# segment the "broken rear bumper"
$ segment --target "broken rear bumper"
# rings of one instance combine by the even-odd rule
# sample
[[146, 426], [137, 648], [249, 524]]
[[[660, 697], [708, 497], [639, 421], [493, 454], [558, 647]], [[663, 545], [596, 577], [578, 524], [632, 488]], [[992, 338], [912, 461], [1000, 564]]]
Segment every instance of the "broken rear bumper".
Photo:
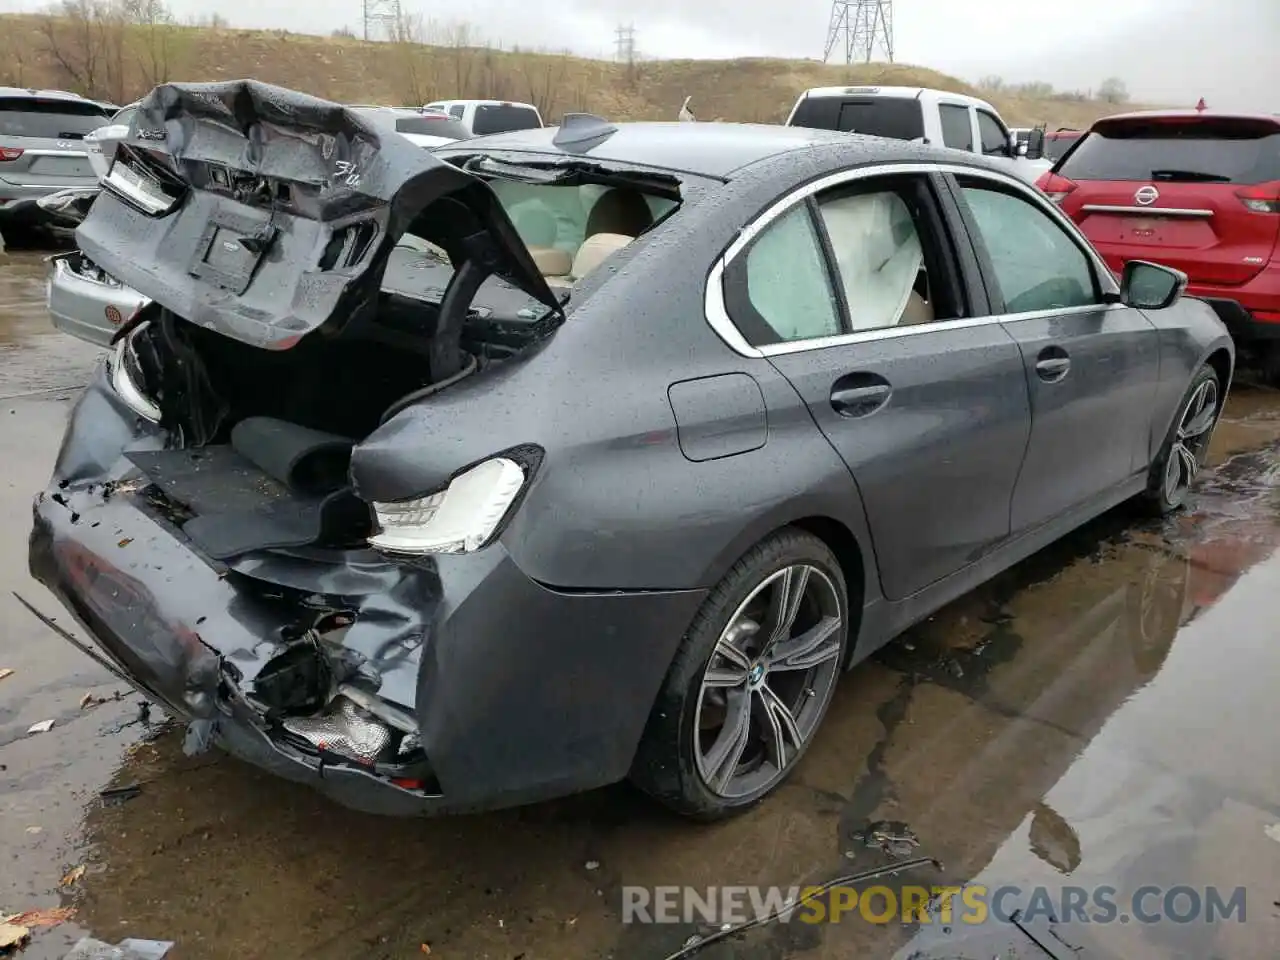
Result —
[[[215, 740], [230, 752], [286, 778], [310, 784], [343, 805], [370, 812], [405, 815], [484, 809], [515, 805], [601, 786], [625, 777], [660, 683], [703, 594], [699, 591], [627, 593], [564, 592], [540, 586], [525, 576], [499, 543], [473, 554], [399, 563], [366, 551], [319, 558], [261, 552], [222, 568], [198, 554], [184, 538], [126, 488], [104, 497], [102, 482], [55, 484], [36, 499], [30, 545], [31, 573], [57, 595], [104, 652], [144, 693], [184, 718], [215, 721]], [[435, 781], [430, 789], [403, 789], [375, 770], [298, 750], [246, 695], [256, 675], [280, 648], [281, 633], [298, 613], [296, 599], [353, 610], [355, 620], [342, 643], [368, 661], [381, 679], [378, 695], [409, 710], [419, 722], [419, 738]], [[92, 385], [79, 406], [116, 405]]]

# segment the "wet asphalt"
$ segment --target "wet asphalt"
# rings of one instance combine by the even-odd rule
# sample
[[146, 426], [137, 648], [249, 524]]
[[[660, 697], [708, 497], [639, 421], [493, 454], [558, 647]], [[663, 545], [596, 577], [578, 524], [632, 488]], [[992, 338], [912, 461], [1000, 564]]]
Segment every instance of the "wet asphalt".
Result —
[[[1060, 926], [1050, 934], [1074, 956], [1269, 958], [1280, 956], [1280, 555], [1280, 392], [1242, 382], [1234, 388], [1190, 511], [1160, 523], [1121, 507], [952, 605], [846, 676], [815, 743], [793, 779], [771, 800], [732, 822], [704, 827], [676, 821], [625, 786], [517, 811], [427, 822], [380, 819], [345, 811], [309, 791], [217, 754], [184, 757], [179, 730], [139, 720], [138, 698], [20, 607], [13, 590], [70, 629], [70, 617], [25, 572], [30, 498], [47, 480], [66, 414], [99, 351], [51, 330], [45, 312], [43, 255], [12, 251], [0, 264], [0, 666], [15, 671], [0, 683], [0, 916], [39, 907], [74, 905], [74, 921], [38, 932], [22, 958], [58, 958], [82, 934], [174, 940], [173, 958], [404, 958], [415, 956], [509, 960], [666, 957], [700, 927], [621, 924], [622, 885], [811, 884], [886, 862], [887, 853], [860, 840], [874, 823], [911, 838], [910, 852], [940, 861], [902, 876], [903, 882], [1134, 887], [1136, 883], [1247, 888], [1244, 923]], [[962, 930], [846, 921], [838, 925], [772, 924], [698, 954], [701, 958], [889, 957], [944, 943], [931, 957], [974, 956]], [[104, 804], [101, 789], [137, 785], [136, 797]], [[52, 730], [28, 736], [30, 724], [50, 719]], [[81, 865], [84, 875], [65, 888], [61, 878]]]

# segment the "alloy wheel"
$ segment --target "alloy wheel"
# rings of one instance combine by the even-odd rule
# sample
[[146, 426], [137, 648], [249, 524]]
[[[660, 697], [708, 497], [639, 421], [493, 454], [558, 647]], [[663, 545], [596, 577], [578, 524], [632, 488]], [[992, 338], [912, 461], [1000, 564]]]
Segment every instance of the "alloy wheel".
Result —
[[699, 775], [709, 790], [722, 798], [735, 799], [763, 792], [782, 778], [802, 751], [817, 726], [832, 695], [840, 670], [843, 618], [838, 592], [831, 579], [815, 565], [796, 564], [775, 572], [761, 582], [737, 608], [721, 634], [702, 676], [694, 722], [695, 754]]
[[1171, 506], [1178, 506], [1184, 501], [1207, 453], [1212, 429], [1217, 419], [1219, 396], [1217, 382], [1207, 378], [1196, 389], [1188, 400], [1181, 415], [1165, 465], [1163, 485], [1165, 498]]

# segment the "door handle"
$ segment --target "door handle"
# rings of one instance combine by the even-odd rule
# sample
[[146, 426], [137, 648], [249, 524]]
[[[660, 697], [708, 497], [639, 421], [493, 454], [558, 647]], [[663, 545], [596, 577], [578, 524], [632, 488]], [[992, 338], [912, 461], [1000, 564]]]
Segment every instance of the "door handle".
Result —
[[833, 387], [830, 396], [830, 403], [835, 412], [843, 417], [853, 418], [866, 416], [876, 411], [888, 401], [892, 391], [890, 384], [878, 375], [866, 373], [855, 373], [840, 378]]
[[1044, 382], [1055, 382], [1064, 378], [1068, 373], [1070, 366], [1070, 359], [1061, 348], [1046, 348], [1040, 355], [1035, 365], [1036, 375]]

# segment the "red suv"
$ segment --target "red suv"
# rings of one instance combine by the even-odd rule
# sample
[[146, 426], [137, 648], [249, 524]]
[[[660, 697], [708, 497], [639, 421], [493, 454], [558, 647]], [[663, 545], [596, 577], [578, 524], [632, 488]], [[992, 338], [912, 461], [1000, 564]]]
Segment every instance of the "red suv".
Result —
[[1234, 115], [1204, 111], [1135, 113], [1098, 120], [1036, 184], [1076, 222], [1118, 274], [1127, 260], [1153, 260], [1188, 274], [1190, 294], [1210, 302], [1243, 350], [1258, 355], [1268, 379], [1280, 384], [1280, 123], [1280, 116]]

